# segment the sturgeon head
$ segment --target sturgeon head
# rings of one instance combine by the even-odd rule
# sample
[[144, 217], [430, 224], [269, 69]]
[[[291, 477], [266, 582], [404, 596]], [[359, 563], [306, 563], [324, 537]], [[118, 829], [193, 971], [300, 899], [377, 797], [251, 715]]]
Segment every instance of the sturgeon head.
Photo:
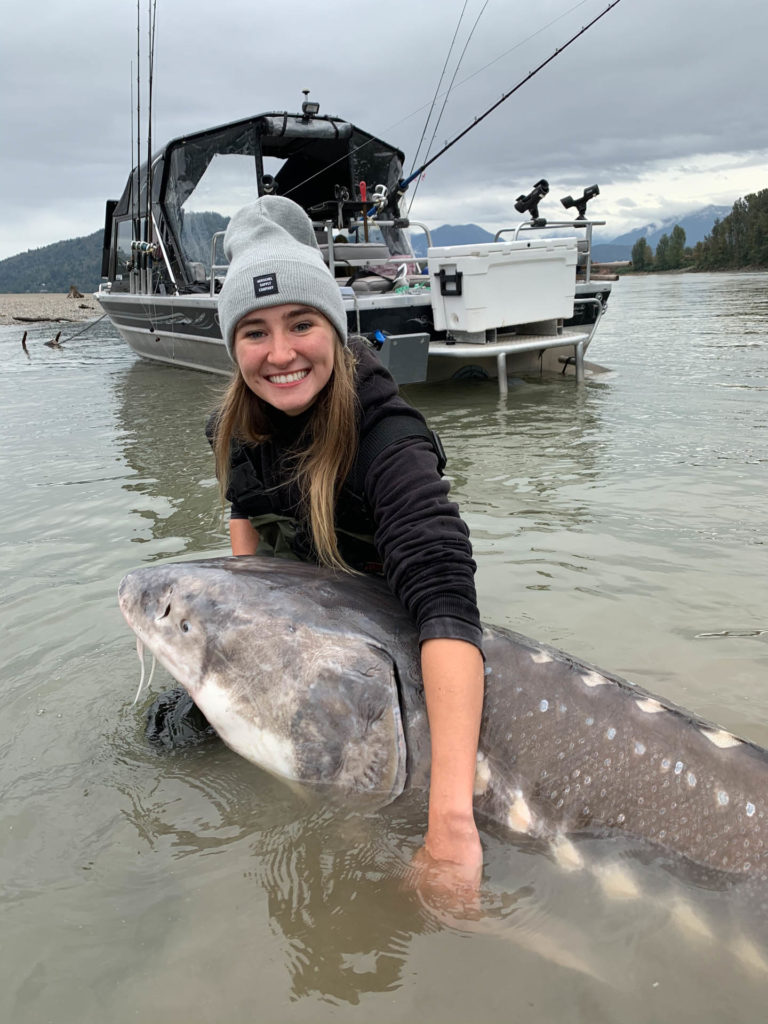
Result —
[[225, 558], [141, 568], [127, 574], [119, 586], [119, 604], [129, 626], [179, 683], [183, 685], [224, 742], [243, 757], [278, 777], [309, 786], [331, 784], [345, 794], [375, 794], [379, 803], [389, 802], [402, 792], [406, 779], [406, 753], [395, 662], [368, 627], [358, 599], [346, 603], [337, 579], [312, 567], [266, 558]]

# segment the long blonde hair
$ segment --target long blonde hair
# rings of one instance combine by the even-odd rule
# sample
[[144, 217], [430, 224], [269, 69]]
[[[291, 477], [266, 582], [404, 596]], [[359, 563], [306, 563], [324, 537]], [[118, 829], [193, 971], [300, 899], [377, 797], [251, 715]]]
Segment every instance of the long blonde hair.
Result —
[[[309, 443], [295, 458], [295, 478], [298, 483], [304, 509], [308, 516], [315, 553], [320, 564], [345, 571], [353, 572], [340, 555], [334, 523], [336, 499], [357, 455], [358, 443], [357, 397], [355, 387], [355, 358], [349, 348], [343, 346], [334, 331], [334, 365], [329, 381], [317, 397], [307, 429]], [[216, 470], [222, 501], [226, 501], [229, 482], [231, 441], [259, 444], [270, 439], [270, 429], [263, 402], [247, 386], [237, 364], [217, 412], [213, 443]]]

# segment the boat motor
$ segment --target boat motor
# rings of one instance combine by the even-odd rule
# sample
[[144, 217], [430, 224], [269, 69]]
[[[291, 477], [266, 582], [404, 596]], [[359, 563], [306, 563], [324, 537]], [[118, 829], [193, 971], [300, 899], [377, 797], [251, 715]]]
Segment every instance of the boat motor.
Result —
[[533, 187], [528, 195], [520, 195], [514, 203], [515, 210], [520, 213], [530, 212], [531, 220], [538, 226], [544, 226], [546, 222], [544, 219], [539, 217], [538, 204], [549, 193], [549, 185], [547, 180], [541, 178]]
[[601, 193], [597, 184], [596, 184], [585, 188], [582, 196], [576, 199], [569, 195], [561, 199], [562, 206], [567, 209], [574, 207], [577, 209], [577, 219], [585, 219], [587, 203], [593, 198]]

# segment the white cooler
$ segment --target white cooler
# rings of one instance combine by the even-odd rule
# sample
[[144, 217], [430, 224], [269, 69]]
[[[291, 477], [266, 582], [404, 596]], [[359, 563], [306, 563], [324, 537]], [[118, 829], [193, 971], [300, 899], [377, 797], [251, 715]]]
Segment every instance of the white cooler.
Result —
[[577, 255], [577, 237], [560, 237], [429, 248], [427, 252], [435, 330], [477, 332], [546, 320], [573, 317]]

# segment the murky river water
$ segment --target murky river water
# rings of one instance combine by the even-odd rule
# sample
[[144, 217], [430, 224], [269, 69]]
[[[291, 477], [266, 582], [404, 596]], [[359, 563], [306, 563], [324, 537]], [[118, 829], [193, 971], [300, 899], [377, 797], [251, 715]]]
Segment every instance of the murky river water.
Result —
[[[54, 330], [35, 328], [25, 358], [18, 328], [0, 328], [1, 534], [0, 862], [3, 876], [0, 1020], [16, 1023], [291, 1021], [490, 1021], [560, 1022], [755, 1021], [764, 1019], [768, 977], [763, 893], [746, 898], [695, 885], [634, 844], [594, 839], [583, 844], [588, 860], [630, 864], [641, 898], [609, 898], [590, 873], [566, 874], [533, 846], [485, 831], [485, 919], [471, 930], [455, 928], [399, 889], [398, 878], [420, 835], [422, 809], [415, 800], [375, 816], [305, 807], [281, 785], [217, 744], [160, 757], [144, 742], [142, 709], [130, 707], [139, 677], [133, 639], [116, 608], [116, 585], [127, 568], [160, 559], [227, 552], [203, 424], [219, 381], [203, 375], [140, 364], [103, 323], [56, 352], [41, 344]], [[483, 617], [567, 649], [768, 746], [768, 553], [765, 542], [768, 448], [768, 275], [680, 275], [621, 280], [589, 357], [613, 369], [578, 388], [572, 380], [514, 382], [502, 403], [492, 383], [409, 390], [445, 440], [454, 492], [472, 529]], [[153, 692], [169, 684], [159, 670]]]

